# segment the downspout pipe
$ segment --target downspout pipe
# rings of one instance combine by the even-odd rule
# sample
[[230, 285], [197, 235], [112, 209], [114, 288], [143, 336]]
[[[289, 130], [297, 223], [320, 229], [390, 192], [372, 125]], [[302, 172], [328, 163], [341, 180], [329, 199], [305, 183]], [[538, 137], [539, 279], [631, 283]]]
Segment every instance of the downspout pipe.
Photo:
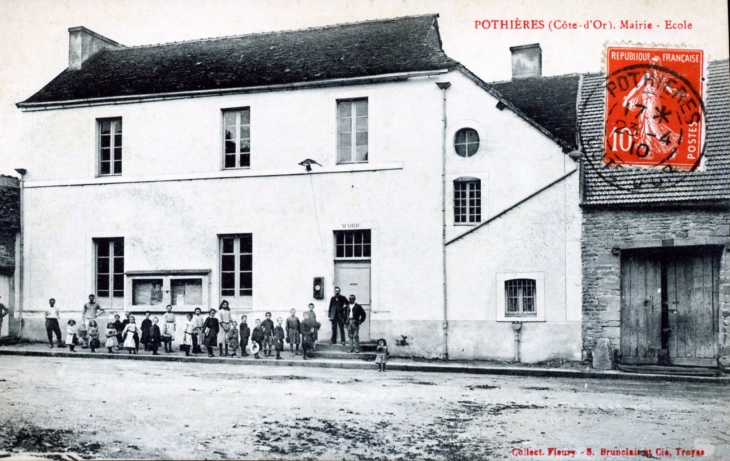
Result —
[[447, 125], [446, 102], [446, 90], [451, 86], [451, 82], [437, 82], [436, 85], [441, 89], [442, 95], [442, 185], [442, 242], [443, 296], [443, 322], [442, 326], [443, 332], [443, 341], [442, 360], [446, 361], [449, 359], [448, 354], [448, 313], [447, 290], [447, 270], [446, 237], [446, 139]]
[[25, 228], [24, 223], [24, 177], [27, 172], [27, 170], [23, 168], [18, 168], [15, 170], [20, 176], [20, 195], [19, 199], [20, 215], [20, 231], [19, 254], [17, 255], [18, 279], [18, 304], [19, 328], [17, 338], [22, 340], [23, 320], [24, 294], [24, 232]]

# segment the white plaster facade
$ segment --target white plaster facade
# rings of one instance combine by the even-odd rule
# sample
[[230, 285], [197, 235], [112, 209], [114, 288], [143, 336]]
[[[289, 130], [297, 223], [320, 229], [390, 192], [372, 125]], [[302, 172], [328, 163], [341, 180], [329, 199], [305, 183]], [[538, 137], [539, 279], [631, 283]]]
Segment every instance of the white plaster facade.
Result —
[[[88, 294], [95, 292], [94, 238], [124, 237], [125, 271], [206, 270], [210, 296], [203, 308], [217, 307], [221, 300], [219, 235], [246, 233], [253, 234], [253, 294], [249, 303], [234, 305], [234, 319], [246, 312], [250, 323], [267, 311], [284, 318], [292, 307], [301, 313], [311, 301], [323, 327], [319, 339], [330, 336], [326, 313], [334, 282], [334, 231], [354, 226], [372, 231], [370, 338], [409, 336], [410, 347], [391, 347], [393, 354], [439, 357], [443, 352], [442, 175], [442, 93], [435, 82], [452, 82], [446, 93], [446, 207], [448, 241], [471, 229], [453, 224], [453, 179], [467, 175], [481, 178], [483, 190], [482, 222], [577, 168], [556, 143], [510, 111], [496, 109], [497, 100], [456, 70], [397, 82], [277, 91], [29, 112], [25, 115], [35, 130], [26, 145], [24, 287], [25, 336], [44, 339], [42, 311], [53, 296], [65, 317], [78, 317]], [[497, 275], [510, 272], [544, 272], [545, 321], [523, 326], [522, 360], [535, 361], [556, 357], [580, 358], [580, 252], [577, 174], [573, 174], [507, 214], [447, 246], [449, 358], [510, 358], [514, 355], [511, 322], [496, 321]], [[368, 98], [369, 159], [366, 164], [337, 165], [337, 100]], [[251, 169], [229, 170], [222, 169], [222, 109], [250, 107], [251, 119]], [[123, 175], [110, 177], [97, 177], [97, 119], [120, 116], [123, 121]], [[483, 141], [477, 156], [462, 159], [454, 153], [453, 135], [461, 127], [477, 128]], [[325, 300], [312, 299], [312, 278], [325, 276]], [[307, 157], [319, 162], [309, 174], [298, 163]], [[125, 308], [130, 309], [131, 293], [125, 291]]]

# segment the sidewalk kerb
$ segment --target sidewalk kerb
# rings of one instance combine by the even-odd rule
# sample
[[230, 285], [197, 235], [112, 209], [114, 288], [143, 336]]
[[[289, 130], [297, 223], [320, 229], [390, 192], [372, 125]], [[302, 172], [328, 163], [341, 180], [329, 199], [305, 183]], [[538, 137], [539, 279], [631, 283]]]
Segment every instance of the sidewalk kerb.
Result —
[[[543, 377], [561, 378], [627, 380], [700, 383], [730, 384], [730, 376], [712, 377], [677, 375], [630, 373], [612, 370], [608, 371], [560, 369], [530, 367], [492, 366], [445, 363], [428, 363], [415, 361], [411, 363], [395, 362], [388, 363], [388, 370], [395, 371], [453, 373], [504, 376]], [[226, 357], [194, 357], [162, 355], [158, 356], [131, 354], [121, 352], [110, 354], [101, 351], [97, 353], [81, 351], [74, 352], [64, 351], [14, 350], [0, 347], [0, 355], [15, 356], [66, 358], [83, 358], [113, 360], [130, 360], [230, 364], [248, 366], [308, 367], [350, 369], [376, 369], [372, 362], [361, 360], [325, 360], [316, 358], [308, 360], [284, 358], [280, 360], [265, 359], [257, 360]]]

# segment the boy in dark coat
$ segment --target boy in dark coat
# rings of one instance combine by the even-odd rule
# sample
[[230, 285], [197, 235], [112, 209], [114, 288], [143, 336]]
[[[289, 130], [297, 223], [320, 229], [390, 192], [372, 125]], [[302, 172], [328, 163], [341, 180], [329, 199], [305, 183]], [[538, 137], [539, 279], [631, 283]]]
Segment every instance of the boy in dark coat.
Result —
[[215, 318], [216, 310], [212, 308], [209, 312], [209, 317], [205, 321], [203, 325], [203, 330], [204, 338], [203, 343], [206, 347], [208, 352], [208, 357], [214, 357], [213, 349], [217, 344], [217, 339], [220, 328], [218, 319]]
[[284, 346], [285, 332], [282, 326], [283, 320], [280, 316], [277, 320], [277, 326], [273, 329], [273, 334], [277, 360], [281, 359], [280, 353], [283, 351]]
[[286, 325], [287, 341], [290, 345], [290, 348], [292, 355], [300, 355], [299, 348], [300, 342], [300, 335], [301, 323], [297, 316], [296, 318], [296, 313], [295, 309], [291, 309], [290, 313], [291, 315], [286, 321]]
[[263, 331], [264, 337], [263, 341], [263, 345], [265, 350], [265, 355], [270, 357], [272, 347], [274, 342], [273, 337], [274, 324], [271, 319], [272, 315], [269, 311], [265, 314], [266, 318], [261, 324]]
[[152, 321], [152, 325], [150, 329], [148, 341], [148, 345], [149, 349], [153, 351], [153, 355], [161, 355], [157, 352], [161, 342], [161, 333], [160, 329], [158, 325], [158, 318], [154, 317]]
[[124, 339], [123, 341], [122, 333], [124, 329], [125, 324], [124, 324], [120, 321], [120, 317], [117, 313], [114, 317], [115, 321], [113, 323], [115, 329], [117, 333], [117, 349], [121, 349]]
[[247, 324], [247, 316], [243, 315], [239, 329], [240, 343], [243, 357], [250, 355], [246, 352], [246, 348], [248, 344], [249, 338], [251, 334], [251, 330]]
[[314, 338], [316, 327], [316, 321], [313, 320], [310, 312], [304, 312], [304, 320], [301, 324], [302, 344], [303, 360], [306, 360], [308, 353], [312, 348], [314, 344]]
[[[262, 347], [262, 343], [264, 339], [264, 332], [261, 322], [258, 318], [255, 323], [256, 325], [252, 333], [251, 338], [252, 342], [256, 343], [259, 349]], [[258, 352], [254, 353], [254, 359], [260, 359]]]

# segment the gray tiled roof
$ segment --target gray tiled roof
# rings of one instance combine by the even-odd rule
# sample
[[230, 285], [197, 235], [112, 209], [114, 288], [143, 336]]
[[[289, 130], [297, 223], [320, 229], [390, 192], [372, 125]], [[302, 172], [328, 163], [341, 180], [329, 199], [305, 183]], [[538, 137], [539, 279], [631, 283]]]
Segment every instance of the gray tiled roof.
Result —
[[121, 97], [127, 96], [253, 87], [306, 82], [452, 68], [457, 64], [442, 51], [436, 14], [361, 22], [300, 30], [246, 35], [149, 46], [102, 50], [86, 62], [80, 70], [65, 70], [41, 90], [20, 104]]
[[[605, 90], [601, 87], [606, 77], [596, 74], [584, 75], [579, 114], [579, 130], [584, 157], [594, 160], [590, 163], [584, 159], [583, 173], [583, 205], [661, 204], [671, 202], [712, 201], [730, 199], [730, 76], [728, 60], [709, 62], [705, 101], [706, 110], [704, 168], [690, 172], [662, 172], [644, 169], [628, 169], [600, 168], [604, 141], [604, 120]], [[641, 181], [645, 184], [657, 184], [660, 179], [662, 184], [657, 186], [634, 188], [634, 181]]]
[[577, 149], [576, 135], [577, 121], [577, 115], [576, 110], [580, 79], [580, 75], [562, 75], [553, 77], [527, 78], [503, 82], [490, 83], [489, 85], [521, 111], [525, 115], [550, 132], [557, 139], [564, 148]]

